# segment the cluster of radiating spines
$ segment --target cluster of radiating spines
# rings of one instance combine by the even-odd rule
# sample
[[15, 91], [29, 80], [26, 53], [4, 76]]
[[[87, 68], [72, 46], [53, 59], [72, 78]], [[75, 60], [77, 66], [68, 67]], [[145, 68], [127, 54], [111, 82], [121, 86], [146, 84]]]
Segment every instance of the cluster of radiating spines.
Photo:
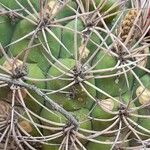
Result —
[[[118, 60], [120, 63], [121, 68], [127, 73], [128, 71], [131, 72], [136, 79], [137, 80], [139, 80], [138, 77], [141, 76], [142, 72], [146, 72], [149, 73], [149, 65], [148, 61], [149, 57], [149, 44], [146, 42], [144, 41], [149, 37], [144, 37], [147, 33], [149, 29], [149, 26], [147, 25], [149, 22], [150, 21], [146, 19], [148, 16], [147, 17], [147, 12], [145, 12], [146, 8], [147, 8], [148, 2], [144, 1], [147, 5], [141, 9], [134, 7], [130, 10], [125, 10], [128, 12], [123, 16], [120, 15], [121, 19], [119, 26], [116, 31], [117, 31], [116, 34], [119, 38], [121, 40], [116, 39], [116, 41], [112, 43], [111, 49], [114, 53], [115, 51], [116, 56], [114, 55]], [[139, 75], [138, 73], [134, 70], [141, 70]], [[142, 19], [143, 21], [145, 25], [144, 27], [142, 21]], [[141, 16], [145, 16], [145, 20], [144, 17]]]
[[[11, 109], [8, 113], [10, 117], [8, 122], [11, 122], [10, 128], [13, 132], [10, 137], [17, 137], [16, 142], [23, 149], [22, 143], [30, 149], [33, 149], [35, 141], [44, 145], [44, 147], [49, 146], [55, 146], [61, 149], [78, 149], [90, 149], [98, 145], [105, 145], [108, 149], [121, 147], [130, 147], [130, 141], [135, 140], [140, 147], [146, 147], [149, 137], [149, 128], [138, 125], [138, 118], [149, 118], [149, 116], [139, 114], [137, 111], [147, 106], [147, 102], [143, 104], [144, 98], [149, 99], [148, 89], [141, 91], [140, 87], [137, 89], [135, 97], [126, 92], [131, 88], [129, 80], [133, 80], [132, 74], [142, 87], [141, 78], [132, 71], [132, 67], [127, 66], [127, 69], [120, 65], [119, 61], [122, 60], [111, 49], [106, 39], [111, 38], [110, 43], [121, 40], [116, 37], [113, 31], [116, 28], [117, 20], [110, 30], [102, 17], [102, 20], [99, 12], [95, 12], [95, 16], [99, 16], [101, 26], [96, 25], [89, 26], [83, 25], [84, 28], [78, 29], [78, 21], [81, 28], [80, 18], [84, 22], [87, 15], [79, 13], [80, 11], [69, 6], [69, 8], [73, 9], [74, 15], [61, 20], [53, 18], [49, 13], [49, 11], [53, 15], [58, 12], [57, 11], [58, 6], [63, 6], [61, 0], [58, 5], [52, 2], [43, 8], [48, 8], [44, 17], [48, 17], [48, 20], [42, 20], [42, 10], [39, 14], [35, 11], [35, 16], [26, 11], [26, 13], [31, 17], [24, 17], [21, 15], [29, 24], [35, 25], [33, 30], [13, 39], [9, 46], [14, 45], [25, 39], [29, 42], [20, 53], [16, 52], [13, 53], [13, 48], [6, 62], [2, 63], [2, 70], [7, 72], [12, 77], [16, 79], [20, 78], [27, 83], [33, 84], [38, 87], [49, 96], [49, 98], [55, 101], [75, 116], [79, 121], [80, 126], [78, 130], [74, 130], [74, 126], [70, 126], [70, 122], [67, 121], [63, 115], [55, 111], [51, 111], [51, 107], [48, 102], [38, 97], [32, 93], [32, 91], [16, 86], [11, 86], [10, 92], [6, 98], [10, 105]], [[39, 46], [37, 45], [42, 45], [42, 58], [39, 57], [33, 58], [29, 56], [30, 49]], [[38, 68], [35, 64], [37, 58], [45, 60], [48, 64], [48, 68], [51, 66], [50, 70], [48, 69], [44, 69], [43, 64], [38, 64]], [[22, 64], [27, 66], [29, 72], [26, 77], [26, 72], [18, 76], [18, 68], [20, 68], [20, 62], [22, 70]], [[61, 42], [61, 33], [65, 35], [65, 31], [67, 32], [65, 37], [70, 36], [74, 44], [67, 45], [68, 39]], [[53, 42], [63, 50], [55, 52], [60, 54], [52, 54], [53, 46], [49, 45]], [[61, 24], [73, 18], [74, 22], [70, 25], [62, 26]], [[149, 46], [138, 47], [133, 44], [133, 50], [136, 54], [138, 50]], [[17, 111], [14, 105], [19, 105], [25, 112], [25, 114]], [[46, 74], [47, 78], [40, 72], [41, 68], [48, 71]], [[138, 107], [135, 106], [134, 101], [139, 101], [142, 105]], [[5, 134], [8, 130], [5, 125], [6, 130], [1, 129], [5, 140]], [[13, 129], [16, 123], [14, 118], [20, 119], [19, 123], [17, 120], [17, 128]], [[95, 47], [91, 54], [90, 41]], [[38, 39], [38, 36], [43, 37], [34, 43], [31, 39]], [[138, 53], [136, 58], [140, 57], [145, 55]], [[32, 73], [33, 68], [36, 68], [37, 72], [36, 73]], [[131, 55], [126, 55], [126, 59], [130, 59]], [[15, 111], [18, 117], [12, 115]], [[78, 37], [81, 41], [78, 46]], [[86, 105], [85, 99], [90, 102]], [[63, 57], [58, 59], [57, 55]], [[10, 56], [16, 57], [13, 60]], [[47, 83], [41, 86], [42, 82]], [[16, 70], [14, 66], [19, 66]], [[143, 70], [148, 72], [148, 68]], [[65, 101], [66, 97], [70, 101]], [[101, 34], [102, 32], [104, 35], [104, 39]], [[69, 59], [64, 60], [65, 56]], [[148, 50], [146, 56], [150, 53]], [[69, 3], [65, 2], [64, 6]], [[113, 32], [110, 34], [106, 33], [108, 32]], [[24, 55], [20, 57], [22, 52]], [[71, 108], [67, 106], [71, 104]], [[89, 36], [93, 34], [95, 36]], [[38, 73], [38, 76], [34, 75]], [[85, 106], [86, 108], [80, 108]], [[110, 137], [108, 140], [108, 134]], [[22, 30], [21, 28], [18, 32]], [[22, 60], [17, 60], [22, 58]], [[98, 114], [103, 114], [102, 116]]]
[[22, 142], [23, 144], [25, 140], [26, 141], [27, 140], [23, 138], [30, 135], [26, 133], [29, 132], [31, 132], [31, 126], [30, 119], [29, 121], [26, 117], [27, 120], [21, 119], [21, 117], [20, 116], [24, 114], [24, 112], [22, 108], [18, 106], [13, 105], [15, 100], [12, 97], [12, 104], [2, 100], [0, 102], [0, 106], [1, 110], [0, 113], [0, 131], [1, 133], [0, 144], [1, 142], [0, 147], [2, 149], [15, 149], [20, 147], [20, 150], [22, 147], [19, 141], [24, 141]]

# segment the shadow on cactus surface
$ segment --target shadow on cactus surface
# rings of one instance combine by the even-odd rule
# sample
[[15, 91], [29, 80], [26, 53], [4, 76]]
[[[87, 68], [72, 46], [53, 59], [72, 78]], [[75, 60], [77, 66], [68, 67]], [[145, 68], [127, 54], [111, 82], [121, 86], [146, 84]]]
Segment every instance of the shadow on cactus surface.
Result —
[[0, 150], [104, 150], [145, 150], [150, 149], [150, 33], [150, 0], [0, 0]]

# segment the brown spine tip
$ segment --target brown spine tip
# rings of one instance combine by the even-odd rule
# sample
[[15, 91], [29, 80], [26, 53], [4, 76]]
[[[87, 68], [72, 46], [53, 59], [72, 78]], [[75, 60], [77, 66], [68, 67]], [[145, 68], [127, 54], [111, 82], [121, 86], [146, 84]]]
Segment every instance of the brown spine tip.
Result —
[[28, 121], [24, 120], [20, 122], [19, 123], [19, 124], [23, 129], [24, 130], [28, 133], [30, 133], [34, 130], [33, 129], [31, 125]]
[[136, 91], [136, 94], [139, 100], [140, 104], [143, 104], [141, 105], [146, 104], [150, 103], [150, 90], [147, 89], [147, 88], [140, 86], [139, 86]]
[[[135, 19], [137, 15], [137, 10], [129, 10], [129, 11], [124, 18], [121, 24], [120, 30], [121, 34], [120, 35], [122, 36], [120, 36], [123, 41], [125, 41], [130, 31], [133, 26]], [[132, 35], [131, 38], [133, 37]]]

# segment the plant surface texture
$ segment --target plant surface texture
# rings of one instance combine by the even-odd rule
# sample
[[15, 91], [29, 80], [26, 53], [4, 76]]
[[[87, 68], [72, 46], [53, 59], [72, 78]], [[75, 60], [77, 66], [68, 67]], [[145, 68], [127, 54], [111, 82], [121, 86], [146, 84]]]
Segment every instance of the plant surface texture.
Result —
[[150, 0], [0, 0], [0, 150], [150, 150]]

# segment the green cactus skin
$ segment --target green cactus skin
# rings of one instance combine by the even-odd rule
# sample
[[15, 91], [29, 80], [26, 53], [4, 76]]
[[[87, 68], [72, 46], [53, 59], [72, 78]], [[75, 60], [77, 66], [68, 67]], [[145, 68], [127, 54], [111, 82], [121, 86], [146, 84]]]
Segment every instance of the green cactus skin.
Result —
[[[42, 106], [41, 106], [36, 102], [28, 96], [27, 95], [24, 99], [24, 101], [26, 105], [26, 107], [32, 111], [37, 114], [40, 114], [40, 112], [42, 108]], [[30, 91], [29, 90], [30, 93], [40, 104], [44, 104], [44, 99], [43, 99], [34, 93]]]
[[[138, 119], [137, 124], [146, 130], [150, 130], [150, 120], [147, 118], [138, 117]], [[149, 107], [144, 107], [143, 109], [139, 109], [138, 111], [138, 115], [149, 116], [150, 114]], [[148, 136], [142, 135], [139, 137], [143, 140], [145, 140], [149, 137], [149, 133], [141, 129], [137, 126], [135, 129], [139, 132], [143, 133], [141, 134], [145, 134]], [[130, 146], [136, 146], [141, 144], [136, 141], [134, 141], [135, 135], [133, 134], [131, 134], [130, 138], [134, 139], [131, 141], [130, 142]]]
[[[150, 69], [150, 56], [148, 56], [146, 67], [146, 68]], [[150, 49], [149, 47], [149, 51], [150, 53]]]
[[[67, 49], [68, 49], [70, 53], [67, 52], [64, 47], [61, 46], [60, 57], [61, 58], [68, 58], [74, 56], [74, 49], [75, 51], [74, 42], [74, 36], [75, 26], [77, 26], [77, 31], [82, 31], [84, 28], [83, 22], [80, 20], [78, 18], [76, 23], [76, 19], [72, 20], [74, 21], [70, 21], [68, 24], [67, 23], [65, 27], [69, 28], [70, 29], [66, 29], [64, 28], [62, 32], [62, 42]], [[81, 36], [78, 32], [77, 37], [77, 47], [78, 49], [81, 44]], [[78, 23], [77, 24], [77, 25], [74, 24]]]
[[[139, 123], [137, 124], [148, 130], [150, 130], [150, 120], [147, 118], [140, 118], [139, 116], [139, 119], [137, 123]], [[146, 108], [142, 109], [138, 111], [139, 113], [139, 115], [144, 115], [147, 116], [145, 115], [149, 116], [150, 115], [150, 111], [149, 108]], [[150, 134], [140, 129], [138, 129], [138, 126], [136, 129], [141, 132], [145, 134], [149, 134], [148, 135]], [[147, 137], [146, 136], [142, 136], [142, 139], [147, 139]]]
[[[102, 119], [109, 119], [114, 117], [115, 115], [112, 114], [106, 111], [101, 107], [97, 105], [94, 109], [91, 114], [92, 117]], [[92, 125], [94, 130], [102, 130], [110, 126], [113, 122], [114, 121], [104, 122], [100, 121], [92, 120]], [[108, 110], [112, 112], [117, 112], [117, 110], [119, 115], [119, 109], [120, 111], [121, 106], [117, 101], [116, 103], [113, 99], [111, 103], [111, 100], [110, 103], [108, 105], [112, 109]], [[120, 98], [116, 98], [121, 101], [126, 105], [128, 105], [129, 100], [130, 102], [131, 96], [129, 92], [127, 92], [121, 96], [121, 100]], [[134, 108], [136, 107], [134, 103], [130, 103], [129, 108], [130, 109]], [[129, 118], [136, 122], [137, 122], [138, 118], [136, 117], [130, 117], [129, 115]], [[133, 112], [136, 114], [137, 114], [137, 111]], [[107, 99], [105, 100], [104, 98], [104, 101], [107, 101]], [[113, 107], [111, 107], [112, 104]], [[104, 105], [103, 107], [105, 108]]]
[[[0, 90], [0, 98], [2, 99], [6, 99], [8, 97], [8, 93], [12, 92], [11, 91], [10, 87], [6, 86], [5, 87], [1, 87]], [[4, 55], [1, 59], [0, 57], [0, 66], [4, 66], [3, 65], [6, 60], [4, 57]], [[5, 74], [7, 74], [7, 72], [1, 69], [0, 68], [0, 73]]]
[[[87, 149], [88, 150], [110, 150], [110, 149], [112, 145], [106, 144], [102, 144], [91, 142], [89, 142], [86, 147]], [[100, 137], [96, 138], [96, 140], [107, 142], [112, 142], [112, 139], [114, 138], [110, 137], [98, 136]]]
[[72, 114], [80, 123], [80, 128], [86, 129], [89, 130], [91, 129], [91, 121], [89, 120], [85, 122], [83, 122], [87, 119], [89, 111], [89, 110], [85, 108], [80, 108], [82, 109], [72, 112]]
[[[40, 79], [44, 79], [45, 77], [45, 76], [42, 71], [38, 66], [37, 64], [33, 64], [29, 63], [28, 65], [27, 63], [27, 76], [31, 78]], [[28, 81], [28, 83], [36, 86], [37, 87], [42, 89], [45, 88], [45, 82], [41, 81], [42, 82], [36, 81]]]
[[49, 145], [43, 144], [41, 150], [58, 150], [59, 148], [59, 146], [57, 145]]
[[[102, 90], [106, 92], [110, 95], [115, 97], [118, 96], [119, 96], [118, 93], [119, 90], [122, 94], [126, 92], [128, 89], [126, 82], [126, 80], [124, 76], [124, 74], [123, 74], [118, 77], [119, 76], [117, 76], [105, 78], [95, 79], [96, 86]], [[96, 56], [93, 61], [92, 64], [93, 65], [97, 62], [99, 62], [95, 68], [95, 70], [111, 68], [115, 67], [116, 63], [116, 59], [107, 52], [105, 53], [104, 51], [100, 51]], [[133, 81], [133, 77], [130, 72], [128, 74], [127, 72], [129, 83], [130, 88], [132, 87]], [[109, 71], [101, 73], [97, 73], [93, 75], [108, 75], [113, 74], [117, 71], [113, 70], [115, 71]], [[105, 98], [107, 97], [99, 92], [98, 91], [97, 96], [99, 98]], [[118, 81], [116, 84], [117, 79]], [[98, 61], [100, 60], [102, 61]]]
[[[97, 34], [93, 32], [87, 34], [86, 32], [85, 35], [87, 37], [89, 37], [88, 41], [85, 41], [85, 43], [83, 42], [83, 46], [85, 44], [85, 47], [87, 48], [89, 52], [87, 56], [87, 57], [84, 58], [80, 57], [82, 58], [82, 62], [86, 62], [90, 57], [90, 55], [91, 57], [93, 53], [98, 49], [100, 49], [98, 47], [101, 43], [101, 41], [98, 36], [99, 35], [95, 35]], [[83, 38], [84, 40], [84, 37]]]
[[[59, 20], [60, 19], [75, 15], [75, 13], [72, 9], [68, 8], [70, 7], [76, 10], [77, 9], [77, 5], [74, 1], [70, 1], [66, 4], [69, 6], [64, 6], [64, 8], [59, 11], [55, 17], [55, 18]], [[66, 21], [62, 21], [61, 23], [62, 25], [66, 25], [69, 21], [68, 20]]]
[[[102, 50], [100, 50], [94, 58], [92, 62], [92, 66], [93, 65], [99, 61], [99, 62], [94, 69], [96, 70], [101, 69], [105, 69], [109, 68], [107, 69], [111, 68], [115, 67], [115, 66], [117, 62], [118, 61], [114, 58], [116, 57], [114, 57], [110, 54], [108, 53], [110, 52], [105, 52]], [[106, 74], [110, 74], [114, 72], [115, 71], [111, 71], [107, 72], [109, 71], [101, 73], [99, 74], [101, 75]]]
[[140, 78], [140, 80], [146, 88], [150, 89], [150, 75], [148, 74], [146, 74]]
[[[90, 130], [92, 129], [91, 125], [91, 121], [89, 120], [87, 120], [87, 115], [88, 117], [89, 110], [85, 108], [81, 108], [81, 109], [71, 112], [68, 113], [70, 113], [77, 119], [79, 123], [79, 127], [83, 129]], [[59, 123], [65, 123], [67, 125], [69, 123], [63, 115], [55, 111], [54, 112], [53, 110], [54, 114], [44, 109], [43, 108], [40, 115], [41, 117], [54, 122]], [[49, 135], [56, 132], [56, 131], [49, 130], [43, 129], [43, 134], [45, 135]], [[58, 143], [56, 144], [61, 143], [63, 137], [61, 137], [56, 139], [55, 139], [51, 141], [49, 141], [50, 143], [53, 142]], [[86, 140], [80, 139], [80, 141], [84, 144], [88, 143], [87, 142]], [[43, 120], [42, 123], [44, 125], [48, 125], [48, 126], [51, 124], [45, 123]], [[56, 116], [57, 115], [59, 116]], [[88, 121], [85, 121], [86, 120]]]
[[[137, 67], [135, 67], [134, 71], [139, 78], [140, 76], [140, 78], [146, 74], [147, 72]], [[145, 60], [145, 64], [144, 64], [141, 66], [149, 69], [150, 67], [150, 57], [148, 56], [144, 58], [143, 61], [144, 62]], [[147, 54], [150, 53], [150, 51], [148, 47], [144, 49], [143, 50], [143, 54]], [[137, 57], [136, 59], [138, 59]], [[141, 50], [141, 52], [142, 52], [142, 51]], [[140, 53], [140, 52], [139, 51], [139, 53]], [[139, 64], [139, 66], [140, 66], [140, 65]]]
[[[129, 89], [126, 93], [121, 96], [121, 99], [124, 104], [126, 104], [127, 107], [128, 105], [128, 111], [129, 111], [136, 108], [136, 107], [135, 103], [132, 102], [133, 98], [133, 92], [132, 94], [130, 90]], [[138, 120], [138, 117], [130, 116], [130, 112], [128, 115], [128, 117], [134, 121], [135, 122], [139, 121]], [[138, 114], [138, 111], [136, 110], [132, 112], [135, 114]]]
[[[93, 110], [91, 114], [91, 117], [99, 119], [109, 119], [115, 116], [107, 112], [99, 106], [97, 105]], [[92, 120], [92, 126], [94, 130], [99, 130], [97, 131], [105, 129], [106, 128], [112, 124], [112, 121], [103, 122], [101, 121]], [[111, 111], [117, 111], [118, 109], [118, 104], [116, 103], [112, 100], [112, 104], [113, 106]]]
[[[45, 77], [42, 71], [37, 65], [38, 64], [28, 64], [27, 67], [28, 71], [28, 75], [27, 76], [31, 78], [42, 79], [46, 78]], [[34, 112], [36, 112], [38, 114], [40, 113], [41, 107], [38, 103], [33, 100], [27, 95], [28, 96], [24, 98], [24, 100], [26, 104], [27, 107]], [[38, 82], [32, 81], [27, 81], [27, 83], [34, 85], [39, 88], [44, 89], [45, 87], [45, 82], [41, 81], [43, 82], [40, 82], [36, 81]], [[30, 90], [28, 90], [30, 93], [36, 100], [42, 104], [44, 103], [44, 102], [43, 98], [39, 96], [34, 92]]]
[[[21, 8], [17, 3], [15, 0], [0, 0], [0, 1], [2, 4], [10, 9], [14, 10], [17, 9], [21, 9]], [[32, 10], [30, 6], [27, 1], [28, 0], [18, 0], [19, 3], [23, 6], [30, 12], [32, 13]], [[35, 8], [38, 12], [39, 8], [38, 0], [30, 0], [30, 1], [34, 8]], [[22, 10], [22, 11], [19, 12], [22, 13], [25, 15], [27, 15], [27, 13], [26, 12]]]
[[[70, 81], [62, 80], [60, 80], [59, 78], [56, 80], [54, 80], [47, 82], [47, 87], [53, 90], [57, 90], [61, 88], [62, 88], [70, 83]], [[55, 65], [59, 68], [66, 72], [66, 73], [68, 72], [69, 74], [70, 70], [73, 70], [75, 65], [75, 61], [76, 60], [67, 58], [65, 59], [58, 59], [59, 62], [68, 67], [69, 71], [67, 71], [64, 67], [60, 66], [60, 63], [59, 65], [57, 61], [55, 64], [53, 65]], [[58, 77], [62, 74], [62, 78], [67, 78], [65, 77], [70, 78], [66, 75], [63, 75], [62, 71], [61, 73], [57, 68], [54, 67], [56, 66], [52, 66], [49, 70], [48, 72], [48, 76], [46, 77], [52, 77], [50, 76], [57, 77]]]
[[[43, 108], [40, 114], [41, 117], [48, 120], [58, 123], [63, 123], [67, 122], [66, 118], [61, 114], [55, 111], [51, 111], [54, 113], [52, 113], [47, 110]], [[42, 124], [47, 125], [49, 125], [49, 123], [47, 123], [43, 121], [42, 120]], [[48, 135], [48, 132], [43, 132], [47, 135]], [[48, 131], [47, 129], [46, 131]]]
[[[7, 16], [1, 15], [0, 18], [0, 41], [3, 47], [7, 46], [10, 42], [13, 34], [14, 26], [15, 25], [11, 24], [11, 19]], [[0, 55], [3, 55], [1, 53], [0, 51]]]
[[[77, 119], [79, 123], [79, 127], [82, 129], [91, 130], [92, 129], [92, 125], [90, 120], [88, 119], [89, 111], [89, 110], [85, 108], [82, 108], [76, 111], [72, 112], [71, 112], [73, 116]], [[88, 144], [87, 143], [87, 140], [80, 138], [79, 137], [80, 142], [84, 145]], [[79, 131], [80, 133], [86, 136], [87, 134], [87, 136], [90, 134], [86, 133], [85, 133], [81, 131]]]
[[[85, 103], [81, 102], [74, 101], [69, 98], [66, 98], [68, 97], [64, 94], [60, 94], [58, 93], [57, 95], [55, 94], [50, 95], [49, 97], [53, 100], [59, 104], [68, 111], [71, 111], [80, 109], [81, 107], [85, 105]], [[49, 106], [47, 107], [51, 108], [51, 105], [50, 107], [48, 102], [47, 101], [46, 106]]]
[[[28, 63], [38, 63], [38, 66], [44, 71], [42, 72], [46, 72], [50, 65], [49, 63], [44, 56], [45, 54], [47, 57], [47, 53], [45, 53], [45, 51], [46, 50], [38, 43], [43, 42], [44, 46], [46, 46], [41, 30], [36, 35], [32, 45], [33, 46], [35, 47], [29, 48], [29, 52], [27, 60]], [[18, 23], [14, 32], [11, 43], [26, 35], [31, 32], [36, 30], [37, 26], [30, 23], [30, 22], [25, 19], [24, 19]], [[14, 44], [10, 46], [9, 53], [15, 57], [16, 56], [24, 50], [26, 50], [30, 41], [32, 37], [32, 36], [26, 38], [21, 41]], [[53, 56], [57, 59], [57, 58], [59, 54], [60, 45], [55, 43], [57, 43], [57, 41], [51, 35], [46, 32], [47, 40], [49, 44], [50, 50]], [[61, 29], [59, 28], [51, 28], [50, 30], [56, 35], [58, 39], [61, 39]], [[23, 60], [25, 53], [22, 53], [19, 57], [19, 59]], [[50, 61], [53, 62], [54, 60], [49, 56]], [[35, 44], [39, 44], [38, 46]]]
[[[71, 113], [80, 123], [80, 128], [87, 129], [91, 129], [91, 122], [90, 120], [86, 122], [82, 122], [85, 121], [87, 118], [87, 116], [89, 112], [89, 110], [85, 108], [81, 108], [81, 109], [71, 112], [68, 113]], [[67, 123], [67, 119], [61, 114], [55, 111], [52, 111], [55, 113], [52, 113], [45, 109], [42, 109], [40, 116], [48, 120], [59, 123]], [[44, 122], [43, 122], [43, 124], [48, 124]]]
[[[101, 14], [102, 13], [103, 14], [104, 13], [117, 1], [114, 0], [107, 0], [107, 3], [106, 1], [105, 6], [104, 4], [101, 10], [99, 10]], [[117, 16], [115, 15], [113, 15], [111, 16], [104, 20], [108, 23], [109, 23]], [[108, 14], [114, 13], [118, 11], [119, 9], [119, 7], [118, 6], [114, 7], [111, 11], [110, 10]], [[90, 11], [96, 10], [95, 9], [93, 5], [92, 0], [90, 0], [90, 6], [89, 4]], [[102, 1], [103, 0], [96, 0], [94, 1], [95, 3], [96, 8]], [[86, 7], [86, 3], [87, 1], [86, 0], [82, 0], [84, 6]]]

